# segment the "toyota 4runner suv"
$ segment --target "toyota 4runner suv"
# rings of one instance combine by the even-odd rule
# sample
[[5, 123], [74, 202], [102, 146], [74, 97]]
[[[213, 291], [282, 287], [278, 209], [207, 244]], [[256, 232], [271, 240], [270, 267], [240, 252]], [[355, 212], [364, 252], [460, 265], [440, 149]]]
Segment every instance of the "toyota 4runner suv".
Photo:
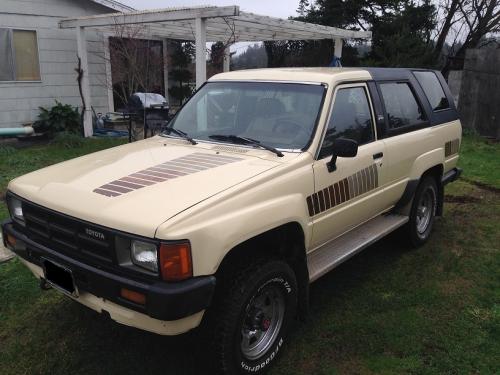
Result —
[[309, 284], [382, 237], [401, 227], [412, 245], [419, 246], [429, 239], [435, 217], [443, 213], [443, 187], [461, 174], [456, 167], [461, 139], [461, 125], [449, 89], [439, 72], [417, 69], [380, 69], [312, 68], [308, 69], [268, 69], [231, 72], [214, 76], [190, 98], [160, 136], [84, 156], [39, 170], [11, 181], [6, 196], [11, 218], [2, 225], [4, 246], [15, 252], [40, 281], [43, 288], [51, 287], [120, 323], [164, 335], [178, 335], [199, 326], [204, 346], [217, 371], [230, 374], [266, 372], [281, 350], [292, 321], [307, 312]]

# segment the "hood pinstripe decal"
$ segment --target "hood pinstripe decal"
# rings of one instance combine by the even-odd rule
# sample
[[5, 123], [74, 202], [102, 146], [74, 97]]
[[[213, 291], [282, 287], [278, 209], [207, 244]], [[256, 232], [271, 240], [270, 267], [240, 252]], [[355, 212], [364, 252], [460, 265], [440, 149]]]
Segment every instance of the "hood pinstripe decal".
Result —
[[94, 193], [100, 194], [109, 197], [116, 197], [145, 187], [176, 178], [214, 168], [243, 160], [240, 158], [213, 154], [199, 153], [194, 153], [178, 158], [141, 170], [107, 183], [93, 190]]

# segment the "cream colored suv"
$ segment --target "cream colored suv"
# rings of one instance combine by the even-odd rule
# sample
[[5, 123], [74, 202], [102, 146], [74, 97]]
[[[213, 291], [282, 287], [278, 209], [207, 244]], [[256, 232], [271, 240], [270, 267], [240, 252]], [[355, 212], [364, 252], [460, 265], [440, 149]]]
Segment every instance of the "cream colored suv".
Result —
[[268, 369], [286, 343], [286, 334], [293, 319], [307, 311], [309, 284], [375, 241], [402, 226], [412, 244], [418, 246], [428, 240], [435, 217], [443, 212], [443, 186], [460, 176], [456, 167], [462, 128], [449, 90], [441, 74], [428, 70], [319, 68], [315, 69], [273, 69], [232, 72], [213, 76], [184, 106], [160, 136], [88, 155], [25, 175], [10, 182], [7, 198], [11, 219], [2, 225], [4, 242], [38, 278], [43, 288], [52, 287], [118, 322], [163, 335], [178, 335], [201, 325], [200, 338], [216, 370], [225, 373], [259, 373]]

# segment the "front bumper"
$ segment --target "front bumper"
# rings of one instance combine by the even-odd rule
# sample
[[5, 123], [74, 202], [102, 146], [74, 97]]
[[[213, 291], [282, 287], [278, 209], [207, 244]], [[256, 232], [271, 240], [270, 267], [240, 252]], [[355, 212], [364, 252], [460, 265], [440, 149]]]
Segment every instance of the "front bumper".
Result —
[[[167, 283], [159, 280], [148, 283], [128, 277], [120, 276], [106, 270], [89, 265], [64, 255], [31, 240], [27, 236], [15, 229], [13, 223], [9, 220], [2, 224], [4, 242], [9, 234], [17, 239], [15, 248], [8, 247], [27, 263], [31, 264], [30, 268], [38, 277], [43, 278], [42, 263], [42, 258], [50, 260], [70, 269], [73, 274], [75, 283], [81, 295], [76, 300], [85, 304], [84, 299], [91, 295], [101, 300], [123, 308], [131, 313], [135, 312], [158, 321], [175, 321], [201, 313], [210, 305], [215, 286], [215, 276], [209, 276], [199, 277], [176, 283]], [[126, 288], [146, 295], [146, 303], [143, 307], [120, 297], [120, 288]], [[103, 305], [102, 310], [108, 311]], [[129, 323], [124, 324], [137, 326]]]

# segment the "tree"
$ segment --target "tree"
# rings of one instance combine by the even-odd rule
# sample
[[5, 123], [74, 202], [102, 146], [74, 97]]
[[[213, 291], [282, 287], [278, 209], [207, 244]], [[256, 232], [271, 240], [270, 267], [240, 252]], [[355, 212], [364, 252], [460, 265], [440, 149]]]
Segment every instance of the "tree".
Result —
[[443, 53], [443, 48], [447, 40], [451, 43], [442, 71], [446, 75], [452, 67], [458, 69], [462, 68], [466, 50], [470, 48], [476, 48], [480, 47], [482, 42], [490, 35], [500, 31], [500, 2], [497, 0], [439, 0], [439, 7], [443, 16], [442, 25], [439, 31], [435, 48], [435, 54], [439, 55]]
[[171, 41], [169, 48], [171, 52], [171, 59], [170, 64], [175, 67], [170, 73], [169, 77], [175, 82], [178, 82], [178, 86], [171, 87], [169, 90], [169, 94], [173, 97], [178, 100], [180, 105], [182, 105], [185, 99], [191, 96], [193, 92], [192, 87], [188, 84], [186, 84], [192, 80], [192, 74], [188, 67], [193, 60], [195, 52], [195, 47], [192, 42], [180, 41]]
[[418, 6], [411, 4], [406, 4], [403, 9], [385, 13], [381, 16], [373, 19], [372, 32], [373, 32], [372, 47], [372, 52], [368, 55], [373, 65], [399, 67], [434, 67], [436, 62], [431, 41], [431, 34], [435, 27], [435, 7], [427, 1]]
[[[428, 0], [424, 0], [418, 4], [410, 0], [352, 0], [348, 1], [336, 0], [320, 0], [313, 2], [306, 0], [301, 0], [298, 11], [298, 20], [354, 30], [369, 30], [373, 31], [372, 50], [367, 59], [363, 61], [353, 52], [356, 46], [356, 42], [351, 45], [347, 44], [343, 52], [343, 65], [357, 65], [361, 63], [384, 66], [433, 66], [434, 60], [429, 45], [432, 31], [435, 25], [435, 6]], [[332, 49], [325, 49], [326, 53], [331, 54]]]
[[403, 66], [442, 67], [444, 75], [452, 68], [462, 68], [466, 49], [480, 47], [492, 34], [500, 31], [500, 0], [348, 0], [300, 0], [297, 20], [356, 30], [369, 30], [373, 31], [372, 50], [369, 59], [361, 62], [384, 66]]
[[114, 94], [116, 108], [126, 104], [131, 94], [138, 92], [151, 92], [164, 93], [163, 74], [165, 63], [163, 56], [163, 49], [162, 42], [147, 39], [147, 34], [141, 25], [114, 25], [114, 36], [109, 38], [110, 59], [110, 63], [112, 67], [112, 87]]
[[260, 43], [256, 44], [248, 46], [245, 51], [238, 55], [235, 55], [232, 59], [232, 65], [236, 70], [241, 69], [264, 68], [268, 66], [268, 58], [264, 44]]

